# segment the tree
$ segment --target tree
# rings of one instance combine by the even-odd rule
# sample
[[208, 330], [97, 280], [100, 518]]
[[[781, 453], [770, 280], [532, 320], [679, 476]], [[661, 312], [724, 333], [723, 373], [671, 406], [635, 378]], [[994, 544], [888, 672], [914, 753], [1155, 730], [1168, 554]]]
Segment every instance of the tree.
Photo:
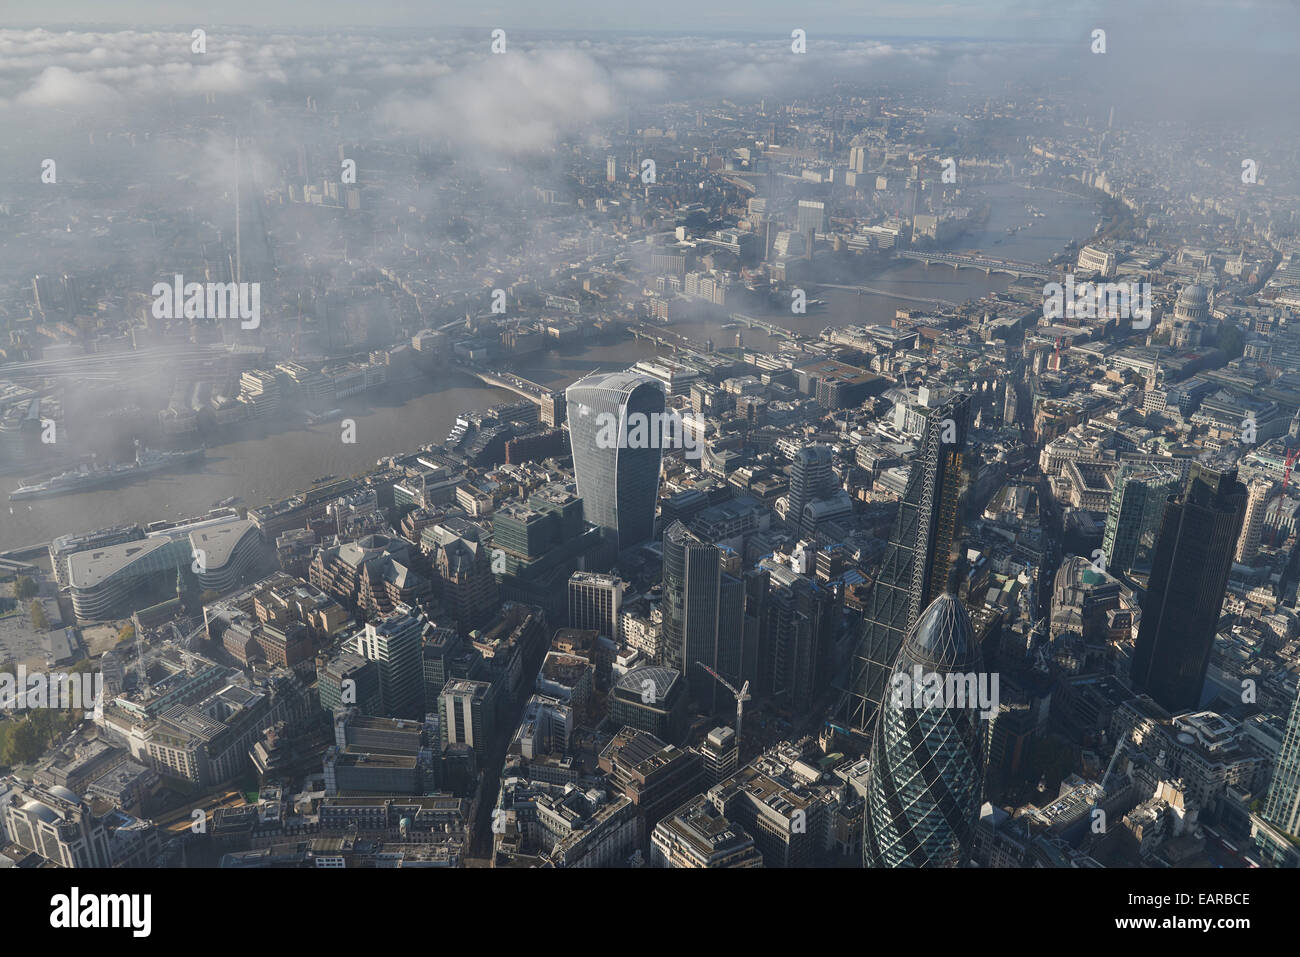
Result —
[[1218, 343], [1219, 347], [1230, 360], [1241, 356], [1244, 350], [1244, 338], [1239, 328], [1231, 322], [1225, 320], [1221, 326]]
[[49, 629], [51, 624], [42, 604], [39, 600], [33, 599], [30, 605], [29, 611], [33, 627], [40, 631], [45, 631]]
[[5, 763], [11, 765], [26, 764], [39, 758], [44, 750], [38, 731], [31, 721], [24, 720], [17, 723], [7, 743], [6, 754], [2, 756]]
[[21, 600], [34, 597], [38, 594], [39, 588], [36, 582], [31, 578], [27, 576], [19, 576], [15, 582], [14, 591], [15, 597]]

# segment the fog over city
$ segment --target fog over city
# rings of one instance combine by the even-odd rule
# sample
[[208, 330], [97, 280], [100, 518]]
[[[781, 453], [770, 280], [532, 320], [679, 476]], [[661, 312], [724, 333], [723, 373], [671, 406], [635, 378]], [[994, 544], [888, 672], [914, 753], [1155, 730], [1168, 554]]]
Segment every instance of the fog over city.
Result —
[[[1290, 0], [918, 0], [644, 4], [294, 0], [52, 0], [0, 16], [0, 874], [63, 868], [942, 868], [1264, 872], [1300, 866], [1300, 482], [1300, 71], [1300, 9]], [[1163, 905], [1153, 882], [1101, 916], [1153, 913]], [[75, 927], [81, 900], [61, 884], [52, 927]], [[59, 669], [93, 677], [97, 696], [64, 693]], [[1212, 900], [1215, 920], [1254, 913], [1233, 894]]]

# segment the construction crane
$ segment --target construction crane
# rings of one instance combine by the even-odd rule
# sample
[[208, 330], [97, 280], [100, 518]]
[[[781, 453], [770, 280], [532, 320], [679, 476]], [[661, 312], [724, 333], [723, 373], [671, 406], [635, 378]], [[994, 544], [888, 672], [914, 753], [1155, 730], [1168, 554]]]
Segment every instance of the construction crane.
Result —
[[737, 753], [739, 753], [741, 741], [741, 728], [743, 713], [743, 703], [752, 699], [748, 693], [749, 681], [745, 680], [739, 691], [711, 668], [698, 660], [696, 663], [733, 694], [736, 704], [736, 739]]
[[1044, 673], [1050, 673], [1050, 657], [1047, 652], [1050, 641], [1050, 633], [1046, 635], [1048, 641], [1037, 641], [1038, 637], [1047, 623], [1047, 616], [1038, 616], [1038, 573], [1032, 563], [1026, 563], [1026, 570], [1030, 579], [1028, 587], [1028, 618], [1031, 623], [1026, 654], [1033, 657], [1035, 669]]
[[1104, 795], [1106, 793], [1109, 780], [1116, 767], [1119, 758], [1125, 747], [1125, 739], [1123, 735], [1120, 735], [1107, 768], [1101, 780], [1101, 787]]
[[1285, 461], [1285, 468], [1281, 491], [1285, 493], [1294, 464], [1300, 455], [1300, 447], [1297, 450], [1288, 452]]

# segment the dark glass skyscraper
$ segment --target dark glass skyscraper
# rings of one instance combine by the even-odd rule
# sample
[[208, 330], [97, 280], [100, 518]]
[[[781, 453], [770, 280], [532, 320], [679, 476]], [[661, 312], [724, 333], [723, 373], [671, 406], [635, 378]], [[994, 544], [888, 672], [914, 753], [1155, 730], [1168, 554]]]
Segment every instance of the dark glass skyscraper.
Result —
[[851, 662], [843, 708], [848, 722], [858, 729], [867, 727], [882, 699], [886, 680], [906, 634], [926, 606], [943, 589], [950, 564], [962, 484], [962, 463], [970, 414], [970, 397], [960, 393], [930, 412], [883, 561], [868, 598], [857, 649]]
[[1148, 693], [1158, 704], [1172, 712], [1198, 708], [1236, 543], [1241, 528], [1246, 504], [1246, 489], [1237, 479], [1236, 469], [1217, 471], [1195, 463], [1181, 495], [1169, 497], [1161, 523], [1132, 666], [1132, 680], [1136, 689]]
[[625, 372], [591, 375], [570, 385], [566, 391], [566, 407], [578, 492], [583, 501], [585, 519], [604, 528], [614, 548], [620, 551], [652, 537], [662, 458], [662, 427], [665, 399], [662, 387], [647, 375]]
[[687, 688], [691, 699], [713, 710], [718, 689], [716, 682], [697, 663], [701, 662], [732, 680], [739, 677], [742, 671], [745, 595], [743, 582], [723, 570], [723, 549], [697, 538], [682, 522], [675, 522], [665, 531], [663, 546], [663, 627], [668, 663], [687, 677]]
[[[934, 600], [915, 623], [898, 654], [873, 732], [864, 819], [864, 865], [870, 867], [957, 867], [967, 860], [983, 794], [986, 722], [976, 702], [968, 699], [958, 706], [948, 697], [932, 701], [910, 694], [916, 670], [945, 682], [949, 675], [975, 676], [982, 674], [982, 658], [969, 615], [959, 599], [949, 590]], [[906, 675], [907, 694], [899, 701], [892, 700], [893, 675]]]

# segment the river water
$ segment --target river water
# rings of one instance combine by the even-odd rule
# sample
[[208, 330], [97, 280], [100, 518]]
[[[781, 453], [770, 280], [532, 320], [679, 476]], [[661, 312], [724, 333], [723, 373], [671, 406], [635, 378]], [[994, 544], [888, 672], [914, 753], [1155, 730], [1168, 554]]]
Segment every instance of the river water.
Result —
[[[248, 507], [283, 498], [310, 485], [319, 475], [349, 475], [372, 467], [379, 457], [445, 439], [459, 412], [518, 399], [513, 393], [489, 387], [462, 373], [451, 370], [429, 380], [353, 397], [338, 403], [356, 424], [354, 444], [344, 444], [339, 421], [314, 425], [284, 425], [244, 431], [221, 444], [209, 445], [206, 460], [192, 469], [164, 472], [127, 486], [24, 502], [4, 503], [19, 477], [0, 476], [0, 550], [49, 541], [53, 536], [121, 523], [176, 519], [201, 513], [218, 501], [237, 495]], [[987, 191], [993, 206], [985, 228], [962, 237], [956, 245], [999, 258], [1042, 263], [1071, 241], [1091, 237], [1098, 216], [1093, 201], [1052, 191], [1000, 186]], [[1006, 289], [1010, 277], [902, 262], [863, 280], [869, 286], [903, 295], [959, 302]], [[512, 366], [520, 374], [547, 387], [560, 388], [591, 371], [620, 369], [658, 352], [655, 344], [630, 339], [573, 350], [542, 353], [518, 359]], [[804, 317], [785, 314], [763, 316], [779, 326], [813, 335], [826, 326], [887, 323], [907, 301], [846, 290], [822, 289], [814, 294], [828, 303]], [[717, 347], [734, 346], [736, 332], [743, 331], [745, 345], [764, 348], [772, 343], [760, 329], [725, 329], [716, 321], [679, 323], [670, 328], [699, 342], [711, 337]], [[1046, 217], [1032, 218], [1025, 206], [1035, 205]], [[1016, 224], [1025, 227], [1012, 236], [1005, 231]]]

